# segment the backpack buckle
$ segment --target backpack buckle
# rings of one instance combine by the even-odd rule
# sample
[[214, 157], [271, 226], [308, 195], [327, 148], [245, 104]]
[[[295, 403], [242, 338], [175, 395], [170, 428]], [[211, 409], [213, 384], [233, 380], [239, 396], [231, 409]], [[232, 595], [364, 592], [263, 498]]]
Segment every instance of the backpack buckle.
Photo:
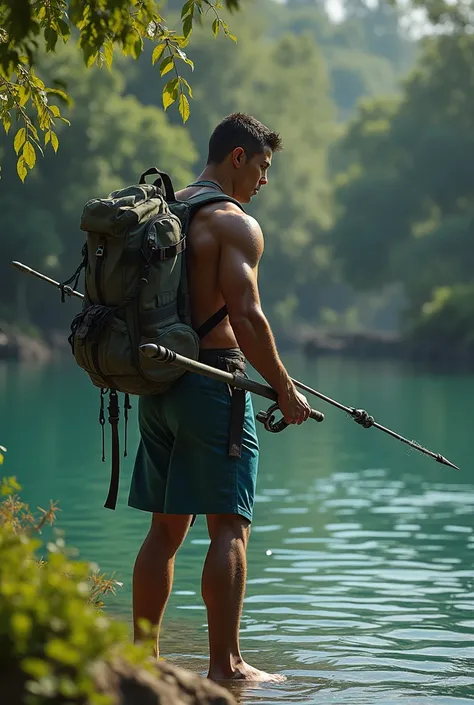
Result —
[[103, 243], [99, 244], [95, 253], [96, 258], [97, 257], [101, 257], [105, 254], [104, 253], [105, 248]]

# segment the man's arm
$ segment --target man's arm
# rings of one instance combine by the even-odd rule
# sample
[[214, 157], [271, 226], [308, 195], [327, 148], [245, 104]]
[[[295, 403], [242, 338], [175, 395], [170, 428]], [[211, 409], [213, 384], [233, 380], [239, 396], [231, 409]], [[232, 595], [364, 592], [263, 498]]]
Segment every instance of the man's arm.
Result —
[[274, 337], [267, 319], [262, 310], [258, 287], [258, 265], [263, 252], [263, 236], [259, 225], [253, 218], [227, 210], [217, 216], [213, 225], [218, 231], [221, 246], [219, 268], [219, 286], [227, 307], [230, 322], [240, 347], [248, 360], [278, 394], [280, 408], [288, 423], [300, 423], [308, 418], [310, 408], [304, 396], [297, 392], [277, 352]]

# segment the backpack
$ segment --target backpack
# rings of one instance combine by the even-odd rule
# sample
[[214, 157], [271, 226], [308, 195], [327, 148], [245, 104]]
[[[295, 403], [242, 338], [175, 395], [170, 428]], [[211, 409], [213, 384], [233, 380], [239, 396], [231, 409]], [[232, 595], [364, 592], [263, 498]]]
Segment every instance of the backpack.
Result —
[[[102, 428], [102, 461], [105, 461], [104, 442], [104, 396], [109, 393], [108, 415], [112, 434], [112, 468], [110, 488], [104, 507], [115, 509], [118, 491], [119, 471], [119, 440], [118, 433], [119, 411], [118, 392], [124, 392], [125, 447], [123, 455], [127, 455], [127, 426], [131, 395], [163, 394], [184, 373], [184, 369], [150, 359], [140, 354], [139, 345], [152, 342], [166, 347], [192, 359], [197, 359], [199, 352], [199, 340], [228, 315], [225, 306], [195, 331], [191, 325], [185, 252], [187, 231], [193, 217], [201, 206], [220, 201], [231, 201], [243, 209], [239, 202], [223, 193], [215, 182], [195, 182], [191, 185], [208, 186], [213, 189], [192, 197], [187, 201], [177, 201], [169, 175], [153, 167], [141, 175], [139, 183], [113, 192], [106, 199], [96, 198], [86, 202], [79, 227], [88, 234], [82, 252], [83, 258], [74, 275], [60, 285], [63, 302], [71, 284], [75, 289], [81, 272], [85, 268], [85, 292], [82, 310], [73, 318], [69, 340], [76, 363], [86, 371], [94, 385], [100, 388], [99, 422]], [[145, 177], [151, 174], [158, 176], [153, 184], [148, 184]]]

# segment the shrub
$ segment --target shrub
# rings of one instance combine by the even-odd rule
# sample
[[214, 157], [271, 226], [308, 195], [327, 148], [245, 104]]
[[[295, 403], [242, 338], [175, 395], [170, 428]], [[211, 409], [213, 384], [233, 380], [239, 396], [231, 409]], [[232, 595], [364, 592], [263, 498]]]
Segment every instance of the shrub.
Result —
[[127, 643], [128, 631], [125, 624], [107, 618], [100, 610], [103, 595], [115, 589], [115, 581], [100, 575], [91, 565], [74, 559], [66, 548], [63, 538], [59, 537], [44, 544], [39, 535], [44, 524], [53, 522], [57, 507], [53, 502], [48, 510], [40, 510], [39, 516], [34, 516], [18, 494], [20, 487], [14, 478], [4, 478], [0, 485], [0, 489], [3, 499], [0, 504], [0, 690], [5, 704], [24, 703], [30, 705], [56, 704], [60, 703], [106, 705], [111, 698], [95, 691], [93, 677], [94, 665], [121, 655], [144, 666], [147, 647], [137, 647]]

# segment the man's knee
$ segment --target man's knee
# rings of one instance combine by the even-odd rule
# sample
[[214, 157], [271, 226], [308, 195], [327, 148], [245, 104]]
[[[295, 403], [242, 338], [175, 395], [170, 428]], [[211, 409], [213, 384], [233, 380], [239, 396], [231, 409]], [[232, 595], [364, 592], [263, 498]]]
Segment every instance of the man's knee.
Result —
[[183, 515], [163, 514], [155, 513], [153, 515], [149, 535], [154, 539], [159, 542], [161, 546], [165, 546], [172, 554], [176, 551], [184, 540], [192, 520], [192, 515]]
[[209, 514], [207, 518], [208, 531], [211, 541], [224, 536], [242, 540], [246, 547], [250, 534], [250, 521], [242, 516], [235, 514]]

